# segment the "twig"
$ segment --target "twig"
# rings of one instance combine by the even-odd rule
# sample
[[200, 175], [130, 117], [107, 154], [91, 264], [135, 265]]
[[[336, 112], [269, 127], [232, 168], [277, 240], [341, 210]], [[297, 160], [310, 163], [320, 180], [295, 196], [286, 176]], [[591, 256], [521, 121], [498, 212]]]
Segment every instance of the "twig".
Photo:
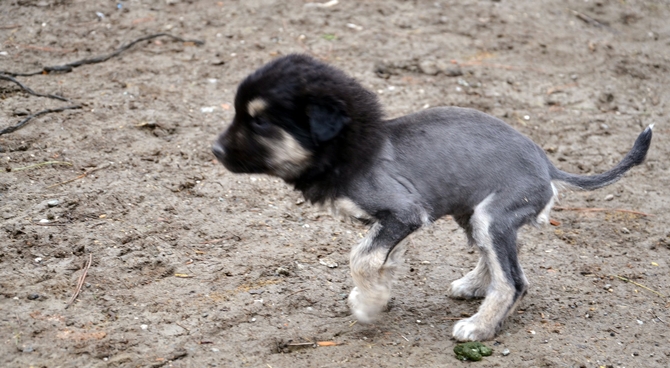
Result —
[[1, 31], [2, 30], [6, 30], [19, 28], [22, 26], [19, 24], [11, 24], [13, 25], [8, 25], [0, 26]]
[[287, 343], [286, 346], [313, 346], [317, 345], [313, 342], [307, 342], [303, 343]]
[[665, 324], [668, 324], [663, 320], [652, 310], [649, 311], [652, 316], [657, 319], [661, 322]]
[[33, 50], [46, 52], [63, 53], [69, 53], [74, 52], [77, 50], [75, 49], [61, 49], [43, 46], [27, 45], [16, 45], [19, 47], [23, 49]]
[[655, 215], [642, 212], [632, 210], [612, 208], [592, 208], [570, 207], [563, 207], [557, 206], [552, 209], [559, 211], [569, 211], [592, 212], [618, 212], [629, 213], [638, 215], [643, 216], [649, 216], [653, 217]]
[[571, 12], [579, 19], [587, 23], [588, 24], [598, 28], [604, 28], [614, 33], [618, 33], [618, 31], [609, 26], [598, 21], [584, 14], [574, 10], [570, 9], [567, 9]]
[[190, 330], [190, 329], [184, 326], [178, 322], [175, 322], [176, 325], [182, 328], [188, 332], [189, 335], [191, 331]]
[[617, 275], [612, 275], [615, 277], [625, 282], [634, 284], [635, 285], [642, 288], [652, 292], [663, 298], [665, 298], [666, 297], [662, 294], [652, 289], [641, 284], [635, 282], [627, 278]]
[[339, 343], [334, 341], [318, 341], [317, 340], [316, 345], [320, 347], [335, 346], [341, 345], [343, 343]]
[[72, 163], [59, 161], [48, 161], [40, 163], [39, 163], [23, 167], [16, 168], [12, 168], [11, 170], [12, 172], [16, 171], [20, 171], [27, 170], [47, 165], [57, 165], [55, 164], [61, 165], [65, 165], [72, 166]]
[[39, 112], [29, 116], [15, 125], [7, 127], [1, 130], [0, 131], [0, 136], [6, 134], [11, 133], [21, 128], [27, 124], [30, 120], [39, 116], [51, 113], [74, 109], [80, 109], [83, 107], [80, 105], [74, 105], [72, 106], [67, 106], [53, 109], [49, 109], [43, 110]]
[[540, 73], [545, 73], [543, 70], [531, 67], [524, 66], [524, 67], [509, 65], [490, 63], [486, 63], [479, 60], [470, 61], [464, 62], [459, 62], [452, 59], [452, 63], [462, 67], [477, 66], [489, 67], [494, 68], [507, 70], [526, 71], [528, 70]]
[[[165, 36], [181, 42], [189, 42], [198, 45], [204, 44], [204, 42], [199, 40], [189, 40], [185, 39], [165, 33], [159, 33], [142, 37], [122, 46], [113, 52], [109, 54], [87, 59], [82, 59], [68, 64], [42, 67], [42, 70], [30, 73], [19, 73], [0, 70], [0, 79], [12, 82], [16, 84], [23, 90], [32, 95], [50, 98], [68, 102], [73, 102], [65, 97], [55, 95], [38, 93], [13, 78], [17, 76], [32, 76], [40, 74], [48, 74], [52, 72], [69, 73], [75, 68], [83, 65], [100, 63], [115, 57], [140, 42], [150, 40], [159, 37]], [[59, 112], [70, 109], [81, 109], [82, 105], [74, 105], [53, 109], [49, 109], [41, 111], [33, 115], [29, 116], [17, 124], [0, 130], [0, 135], [11, 133], [21, 128], [34, 118], [48, 113]]]
[[54, 66], [47, 66], [38, 71], [29, 73], [20, 73], [5, 71], [0, 71], [1, 74], [12, 76], [31, 76], [41, 74], [48, 74], [53, 72], [60, 73], [69, 73], [75, 68], [84, 65], [100, 63], [115, 57], [140, 42], [150, 40], [156, 38], [165, 36], [181, 42], [190, 42], [197, 45], [203, 45], [205, 42], [198, 40], [189, 40], [185, 39], [165, 33], [159, 33], [141, 37], [120, 47], [116, 50], [109, 54], [91, 58], [78, 60], [67, 64]]
[[96, 171], [106, 168], [110, 166], [109, 162], [108, 164], [103, 165], [92, 169], [72, 179], [67, 180], [63, 182], [58, 183], [45, 187], [48, 189], [58, 186], [66, 184], [83, 178]]
[[71, 102], [72, 101], [61, 96], [54, 95], [50, 94], [45, 94], [39, 93], [34, 91], [17, 80], [11, 76], [7, 75], [0, 74], [0, 80], [4, 80], [12, 82], [16, 84], [23, 90], [29, 94], [40, 97], [43, 97], [55, 99], [67, 102]]
[[90, 267], [92, 262], [92, 253], [89, 253], [89, 259], [85, 267], [84, 267], [82, 275], [79, 277], [77, 287], [74, 294], [73, 295], [68, 302], [65, 308], [66, 309], [72, 304], [79, 294], [84, 283], [85, 278]]
[[287, 295], [287, 297], [289, 297], [296, 294], [300, 292], [306, 291], [308, 289], [301, 289], [299, 290], [298, 290]]
[[404, 339], [409, 342], [409, 339], [408, 339], [404, 336], [400, 334], [400, 336]]
[[41, 226], [65, 226], [68, 224], [66, 223], [44, 223], [36, 222], [32, 222], [28, 225]]

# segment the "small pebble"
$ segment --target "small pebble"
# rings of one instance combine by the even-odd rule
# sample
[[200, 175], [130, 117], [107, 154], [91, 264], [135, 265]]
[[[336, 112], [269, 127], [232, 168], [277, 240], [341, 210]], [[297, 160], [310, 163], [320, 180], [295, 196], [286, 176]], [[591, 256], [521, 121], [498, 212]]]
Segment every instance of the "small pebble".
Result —
[[32, 353], [34, 350], [35, 349], [31, 346], [24, 346], [21, 350], [22, 352], [27, 353]]
[[622, 233], [625, 234], [630, 234], [630, 230], [625, 227], [624, 226], [621, 230]]
[[328, 258], [323, 258], [319, 259], [319, 261], [320, 264], [328, 267], [329, 268], [336, 268], [338, 267], [338, 263]]
[[47, 203], [48, 206], [51, 207], [55, 207], [59, 205], [60, 203], [60, 201], [56, 199], [52, 200], [49, 200]]
[[31, 300], [35, 300], [39, 298], [40, 297], [39, 294], [34, 293], [27, 295], [27, 299]]
[[148, 329], [148, 325], [144, 324], [143, 324], [140, 326], [142, 330], [146, 330]]
[[606, 290], [609, 290], [612, 286], [611, 284], [607, 284], [602, 287]]
[[614, 197], [614, 195], [611, 194], [607, 195], [604, 199], [607, 201], [611, 201]]
[[506, 348], [506, 349], [503, 350], [502, 353], [503, 356], [508, 356], [510, 354], [510, 350]]

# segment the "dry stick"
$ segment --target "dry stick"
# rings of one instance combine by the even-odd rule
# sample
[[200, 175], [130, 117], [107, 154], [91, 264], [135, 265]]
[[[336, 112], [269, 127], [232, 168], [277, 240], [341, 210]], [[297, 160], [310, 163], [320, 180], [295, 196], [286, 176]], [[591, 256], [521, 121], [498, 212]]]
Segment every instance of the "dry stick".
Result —
[[4, 80], [12, 82], [18, 85], [21, 89], [30, 94], [35, 96], [55, 99], [67, 102], [71, 102], [72, 101], [61, 96], [54, 95], [50, 94], [44, 94], [36, 92], [24, 85], [20, 82], [14, 78], [8, 75], [0, 74], [0, 80]]
[[665, 324], [668, 324], [663, 320], [652, 310], [651, 310], [649, 311], [652, 316], [660, 321]]
[[650, 288], [643, 285], [630, 280], [630, 279], [617, 275], [611, 275], [625, 282], [631, 283], [637, 286], [652, 292], [663, 298], [665, 298], [666, 297], [662, 294]]
[[77, 288], [76, 288], [75, 292], [68, 302], [65, 308], [66, 309], [72, 304], [79, 294], [83, 285], [86, 276], [89, 268], [90, 268], [92, 261], [92, 253], [89, 253], [89, 259], [86, 265], [83, 270], [82, 274], [78, 280]]
[[23, 167], [16, 168], [12, 168], [11, 170], [12, 172], [19, 171], [27, 170], [47, 165], [57, 165], [55, 164], [61, 165], [65, 165], [72, 166], [72, 163], [60, 161], [45, 161], [47, 162], [43, 162]]
[[12, 29], [19, 28], [22, 26], [19, 24], [14, 24], [12, 25], [0, 26], [0, 29], [3, 30], [7, 30]]
[[205, 42], [198, 40], [189, 40], [185, 39], [165, 33], [159, 33], [142, 37], [120, 47], [116, 50], [109, 54], [91, 58], [83, 59], [62, 65], [42, 67], [42, 70], [30, 73], [18, 73], [6, 71], [0, 71], [0, 74], [3, 74], [11, 76], [31, 76], [39, 74], [47, 74], [52, 72], [63, 73], [69, 73], [75, 68], [84, 65], [100, 63], [115, 57], [140, 42], [145, 41], [164, 36], [171, 38], [180, 42], [191, 42], [197, 45], [201, 45]]
[[[201, 45], [205, 42], [198, 40], [189, 40], [185, 39], [165, 33], [158, 33], [137, 39], [121, 47], [109, 54], [87, 59], [79, 60], [65, 65], [51, 66], [43, 67], [40, 71], [29, 73], [18, 73], [0, 70], [0, 79], [10, 81], [15, 83], [25, 91], [31, 94], [38, 96], [52, 98], [70, 102], [70, 100], [59, 96], [51, 95], [38, 94], [11, 77], [20, 76], [31, 76], [39, 74], [47, 74], [51, 72], [59, 72], [66, 73], [70, 72], [75, 68], [83, 65], [100, 63], [117, 56], [139, 42], [153, 39], [158, 37], [165, 36], [181, 42], [191, 42], [197, 45]], [[58, 112], [70, 109], [81, 109], [82, 105], [76, 105], [53, 109], [47, 109], [30, 116], [13, 126], [0, 130], [0, 135], [11, 133], [23, 127], [33, 118], [49, 113]]]
[[77, 50], [75, 49], [60, 49], [42, 46], [26, 45], [15, 45], [23, 49], [33, 50], [46, 52], [63, 53], [67, 53], [74, 52]]
[[649, 216], [653, 217], [655, 215], [642, 212], [631, 210], [613, 208], [615, 209], [607, 208], [592, 208], [570, 207], [563, 207], [557, 206], [552, 209], [559, 211], [569, 211], [592, 212], [618, 212], [629, 213], [638, 215], [643, 216]]
[[598, 21], [584, 14], [574, 10], [570, 9], [567, 9], [571, 12], [579, 19], [595, 27], [600, 28], [604, 28], [614, 33], [618, 33], [618, 31], [609, 26]]
[[0, 136], [6, 134], [11, 133], [23, 127], [32, 119], [48, 113], [59, 112], [67, 110], [76, 109], [80, 109], [83, 107], [80, 105], [73, 105], [71, 106], [67, 106], [53, 109], [49, 109], [43, 110], [39, 112], [29, 116], [20, 122], [13, 126], [10, 126], [0, 130]]
[[307, 290], [308, 289], [302, 289], [298, 290], [287, 295], [287, 297], [289, 297], [296, 294]]
[[110, 164], [106, 164], [99, 167], [94, 168], [72, 179], [66, 180], [66, 181], [54, 184], [47, 187], [45, 188], [48, 189], [62, 185], [81, 179], [94, 172], [108, 167], [110, 166]]
[[519, 66], [509, 65], [490, 63], [486, 63], [482, 61], [476, 60], [475, 61], [459, 62], [455, 62], [456, 65], [464, 67], [474, 66], [478, 66], [495, 68], [507, 70], [527, 71], [528, 70], [534, 71], [540, 73], [545, 73], [543, 70], [531, 67], [525, 66]]
[[304, 346], [315, 345], [315, 343], [313, 342], [306, 342], [302, 343], [289, 343], [285, 344], [288, 346]]

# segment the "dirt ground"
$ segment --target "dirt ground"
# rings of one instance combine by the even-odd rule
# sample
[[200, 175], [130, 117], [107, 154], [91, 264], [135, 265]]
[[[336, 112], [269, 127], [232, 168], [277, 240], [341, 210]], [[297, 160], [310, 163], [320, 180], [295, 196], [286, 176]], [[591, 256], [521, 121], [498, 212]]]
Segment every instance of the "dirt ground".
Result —
[[[161, 38], [142, 43], [104, 63], [79, 67], [70, 73], [16, 78], [38, 92], [60, 94], [85, 107], [38, 117], [23, 129], [0, 137], [0, 367], [464, 367], [472, 364], [484, 367], [667, 367], [670, 360], [670, 171], [669, 167], [670, 3], [663, 1], [545, 0], [331, 1], [322, 6], [302, 0], [197, 1], [5, 0], [0, 1], [0, 70], [26, 72], [107, 53], [139, 37], [160, 32], [206, 41], [203, 46]], [[525, 229], [520, 236], [521, 259], [531, 284], [529, 293], [494, 341], [486, 342], [495, 352], [478, 364], [456, 361], [451, 329], [457, 319], [474, 314], [480, 302], [447, 299], [448, 284], [473, 268], [478, 255], [466, 246], [464, 233], [447, 217], [411, 236], [403, 271], [384, 319], [370, 326], [354, 322], [345, 301], [352, 284], [348, 274], [348, 252], [367, 230], [363, 225], [342, 223], [313, 208], [286, 184], [268, 176], [232, 175], [213, 160], [209, 145], [235, 114], [232, 105], [237, 82], [273, 57], [294, 52], [308, 53], [339, 66], [378, 94], [390, 118], [432, 106], [455, 105], [476, 108], [501, 118], [538, 143], [561, 170], [585, 174], [603, 172], [621, 159], [645, 125], [656, 124], [649, 157], [618, 183], [595, 192], [561, 191], [560, 208], [551, 214], [560, 225]], [[27, 95], [14, 84], [0, 80], [0, 128], [15, 124], [28, 114], [68, 103]], [[90, 256], [92, 261], [78, 299], [65, 309]], [[573, 210], [597, 207], [608, 211]]]

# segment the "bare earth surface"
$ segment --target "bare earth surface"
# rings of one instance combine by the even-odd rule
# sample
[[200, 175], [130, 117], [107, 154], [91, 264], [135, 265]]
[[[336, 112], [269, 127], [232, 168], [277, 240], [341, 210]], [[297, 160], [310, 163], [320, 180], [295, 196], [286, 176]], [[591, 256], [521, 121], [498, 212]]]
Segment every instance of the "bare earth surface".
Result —
[[[79, 67], [71, 73], [16, 77], [36, 91], [64, 95], [85, 108], [41, 116], [21, 130], [0, 137], [0, 367], [466, 367], [667, 367], [670, 361], [670, 171], [669, 167], [670, 5], [667, 1], [487, 1], [343, 1], [325, 8], [303, 1], [127, 1], [77, 0], [1, 0], [0, 5], [0, 70], [29, 72], [103, 54], [137, 38], [159, 32], [206, 41], [203, 46], [160, 38], [142, 43], [104, 63]], [[520, 236], [521, 259], [531, 284], [530, 292], [490, 346], [495, 352], [480, 363], [462, 363], [454, 357], [451, 330], [456, 320], [475, 313], [480, 302], [447, 299], [448, 284], [474, 267], [478, 255], [467, 247], [464, 234], [449, 217], [411, 236], [404, 268], [387, 313], [374, 325], [355, 323], [345, 302], [352, 285], [348, 272], [348, 250], [365, 234], [365, 226], [340, 222], [304, 203], [299, 193], [272, 177], [230, 174], [212, 159], [210, 143], [232, 118], [234, 91], [241, 78], [274, 57], [293, 52], [309, 53], [342, 68], [380, 96], [389, 118], [437, 105], [471, 106], [501, 118], [542, 146], [558, 168], [585, 175], [605, 171], [619, 161], [645, 126], [656, 123], [648, 160], [616, 184], [595, 192], [561, 191], [560, 208], [603, 208], [611, 211], [555, 210], [551, 216], [559, 225], [525, 229]], [[0, 128], [14, 124], [31, 113], [69, 103], [27, 95], [14, 84], [0, 80]], [[66, 309], [89, 256], [93, 258], [78, 299]], [[29, 167], [47, 161], [70, 162]]]

